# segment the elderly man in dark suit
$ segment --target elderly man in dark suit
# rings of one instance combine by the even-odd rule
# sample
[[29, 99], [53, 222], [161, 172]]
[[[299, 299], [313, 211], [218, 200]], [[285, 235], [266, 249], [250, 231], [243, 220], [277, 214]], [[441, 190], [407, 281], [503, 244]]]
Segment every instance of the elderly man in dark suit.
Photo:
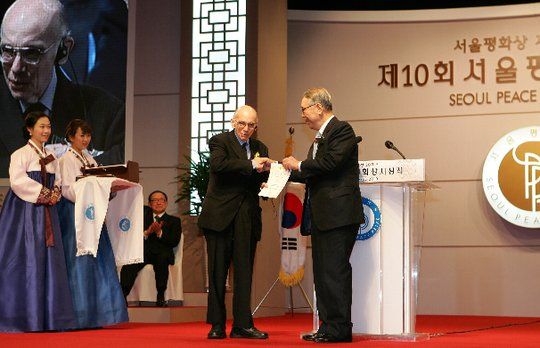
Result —
[[199, 227], [203, 230], [207, 241], [209, 286], [207, 321], [212, 327], [208, 335], [208, 339], [221, 339], [226, 337], [225, 328], [226, 315], [225, 302], [225, 285], [231, 259], [234, 265], [233, 294], [233, 326], [230, 334], [230, 338], [245, 338], [264, 339], [268, 337], [267, 333], [260, 331], [254, 327], [250, 306], [253, 265], [257, 242], [261, 239], [261, 211], [258, 194], [261, 185], [267, 178], [268, 148], [260, 141], [252, 138], [258, 120], [256, 111], [251, 107], [246, 105], [239, 108], [231, 120], [234, 130], [216, 135], [209, 140], [210, 156], [210, 179], [207, 192], [198, 222]]
[[2, 21], [0, 53], [4, 78], [0, 83], [0, 177], [6, 177], [10, 154], [25, 143], [22, 133], [23, 125], [23, 115], [30, 110], [43, 112], [50, 116], [53, 129], [52, 143], [61, 143], [67, 125], [73, 118], [81, 118], [86, 120], [92, 128], [93, 138], [92, 146], [93, 154], [98, 163], [107, 164], [119, 163], [124, 161], [125, 112], [123, 102], [99, 89], [70, 83], [59, 66], [67, 62], [69, 54], [74, 44], [63, 15], [63, 5], [57, 0], [17, 0], [7, 11]]
[[164, 295], [167, 285], [169, 274], [169, 265], [175, 264], [174, 248], [179, 244], [181, 236], [181, 220], [177, 217], [169, 215], [165, 212], [168, 205], [168, 197], [164, 192], [157, 190], [149, 194], [149, 209], [145, 211], [144, 222], [144, 263], [126, 265], [121, 268], [121, 285], [125, 297], [128, 296], [135, 282], [138, 272], [148, 264], [152, 264], [154, 269], [156, 283], [157, 295], [156, 305], [160, 307], [166, 306]]
[[349, 260], [360, 224], [364, 222], [359, 183], [358, 148], [355, 134], [351, 126], [346, 122], [338, 120], [333, 114], [330, 94], [323, 88], [311, 88], [304, 93], [300, 106], [303, 119], [309, 128], [317, 131], [314, 143], [309, 150], [306, 160], [300, 161], [293, 157], [288, 157], [283, 160], [283, 166], [287, 169], [293, 170], [291, 180], [306, 182], [306, 193], [301, 230], [302, 234], [311, 234], [314, 280], [317, 298], [317, 306], [322, 324], [316, 334], [303, 335], [303, 339], [320, 343], [341, 342], [352, 342], [351, 306], [352, 302], [352, 270]]

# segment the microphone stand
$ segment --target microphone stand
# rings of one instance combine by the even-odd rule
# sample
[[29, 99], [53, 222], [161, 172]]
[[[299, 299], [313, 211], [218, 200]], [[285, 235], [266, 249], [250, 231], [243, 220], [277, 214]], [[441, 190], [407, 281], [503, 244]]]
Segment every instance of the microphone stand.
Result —
[[388, 141], [385, 141], [385, 146], [389, 149], [391, 149], [397, 152], [402, 158], [402, 159], [406, 159], [406, 158], [400, 150], [396, 147], [395, 146], [390, 140], [386, 140]]

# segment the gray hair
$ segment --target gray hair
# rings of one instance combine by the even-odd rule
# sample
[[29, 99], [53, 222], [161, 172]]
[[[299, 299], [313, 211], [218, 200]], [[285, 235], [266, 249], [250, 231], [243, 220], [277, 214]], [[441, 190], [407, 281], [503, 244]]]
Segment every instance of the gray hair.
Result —
[[309, 99], [313, 103], [319, 103], [325, 111], [332, 111], [332, 107], [331, 96], [329, 92], [325, 88], [319, 87], [314, 87], [309, 89], [304, 93], [303, 98]]

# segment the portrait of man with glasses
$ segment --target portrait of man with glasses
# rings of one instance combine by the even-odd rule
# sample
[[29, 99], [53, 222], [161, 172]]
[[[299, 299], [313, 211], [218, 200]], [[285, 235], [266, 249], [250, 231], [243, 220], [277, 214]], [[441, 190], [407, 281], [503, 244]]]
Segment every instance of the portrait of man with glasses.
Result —
[[74, 118], [85, 119], [93, 129], [93, 137], [90, 149], [99, 164], [124, 163], [125, 110], [123, 102], [102, 90], [70, 80], [61, 66], [70, 62], [69, 57], [75, 44], [68, 27], [62, 3], [57, 0], [17, 0], [8, 8], [3, 17], [0, 35], [0, 60], [4, 77], [0, 82], [0, 178], [7, 178], [10, 153], [25, 144], [22, 132], [24, 114], [33, 111], [42, 111], [50, 116], [53, 135], [48, 143], [59, 156], [68, 148], [63, 138], [67, 124]]

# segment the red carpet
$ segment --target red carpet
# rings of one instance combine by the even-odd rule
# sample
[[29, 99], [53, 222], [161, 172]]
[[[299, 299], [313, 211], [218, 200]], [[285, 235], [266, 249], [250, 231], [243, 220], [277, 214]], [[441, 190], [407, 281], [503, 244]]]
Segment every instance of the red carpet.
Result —
[[[311, 325], [311, 316], [306, 314], [297, 314], [293, 317], [287, 316], [256, 319], [256, 325], [259, 329], [270, 332], [270, 339], [264, 340], [229, 339], [210, 341], [205, 338], [210, 326], [203, 323], [157, 324], [125, 324], [98, 330], [90, 330], [55, 333], [0, 334], [0, 347], [41, 347], [67, 347], [150, 348], [187, 347], [191, 348], [204, 347], [252, 347], [261, 346], [284, 347], [312, 347], [321, 345], [302, 341], [299, 337], [300, 332], [310, 331]], [[458, 316], [419, 316], [417, 320], [417, 332], [431, 333], [431, 340], [418, 342], [396, 342], [354, 339], [353, 344], [334, 344], [330, 347], [540, 347], [540, 318], [480, 317]]]

